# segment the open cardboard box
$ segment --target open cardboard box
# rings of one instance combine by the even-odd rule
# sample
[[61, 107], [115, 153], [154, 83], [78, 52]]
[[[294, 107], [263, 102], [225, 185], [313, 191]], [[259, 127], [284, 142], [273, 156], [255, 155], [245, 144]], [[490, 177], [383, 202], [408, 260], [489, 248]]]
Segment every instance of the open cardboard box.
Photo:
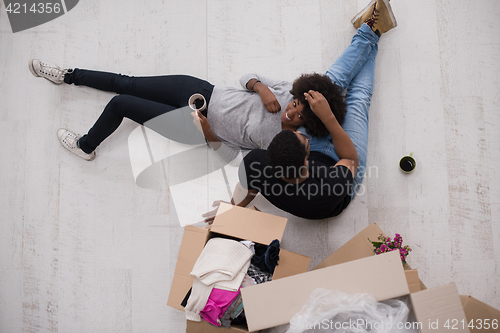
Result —
[[[355, 236], [331, 255], [315, 267], [312, 269], [314, 270], [351, 261], [358, 259], [374, 256], [374, 248], [370, 240], [376, 241], [380, 234], [384, 234], [383, 232], [376, 223], [372, 223]], [[418, 277], [417, 270], [413, 270], [408, 264], [404, 265], [405, 272], [410, 288], [410, 292], [414, 292], [425, 289], [427, 288]]]
[[[240, 240], [250, 240], [256, 243], [268, 245], [275, 239], [281, 241], [288, 219], [261, 212], [252, 209], [242, 208], [223, 203], [219, 207], [217, 215], [212, 225], [206, 227], [186, 226], [180, 248], [167, 305], [184, 311], [181, 302], [191, 287], [194, 279], [190, 274], [195, 263], [209, 238], [222, 237]], [[310, 258], [305, 256], [281, 249], [279, 263], [273, 275], [273, 281], [289, 276], [305, 272], [309, 269]], [[246, 326], [233, 326], [229, 329], [213, 326], [204, 321], [200, 322], [188, 321], [188, 327], [187, 332], [216, 332], [220, 333], [229, 332], [249, 332]], [[254, 288], [248, 287], [243, 289]]]
[[[367, 238], [374, 239], [382, 232], [376, 225], [372, 224], [311, 271], [307, 272], [310, 258], [284, 250], [280, 251], [280, 260], [273, 277], [273, 281], [241, 289], [248, 327], [238, 327], [234, 326], [229, 329], [215, 327], [203, 321], [199, 322], [187, 321], [187, 333], [228, 332], [251, 332], [289, 323], [290, 319], [301, 309], [314, 289], [323, 288], [342, 291], [348, 293], [370, 293], [379, 301], [410, 294], [411, 288], [415, 292], [410, 295], [416, 321], [422, 323], [422, 332], [438, 332], [448, 330], [444, 327], [446, 319], [467, 320], [455, 285], [451, 284], [421, 291], [425, 287], [418, 278], [417, 272], [408, 266], [405, 270], [401, 264], [399, 253], [393, 252], [375, 256], [372, 248], [367, 246]], [[268, 244], [274, 239], [281, 239], [286, 223], [286, 219], [248, 209], [222, 204], [211, 228], [186, 227], [181, 246], [169, 297], [168, 305], [183, 310], [180, 304], [193, 282], [193, 278], [189, 274], [208, 239], [215, 236], [230, 237], [238, 239], [248, 239], [260, 244]], [[469, 332], [467, 326], [453, 332]]]
[[[376, 223], [372, 223], [355, 236], [331, 255], [312, 269], [314, 270], [351, 261], [354, 260], [374, 256], [373, 247], [369, 240], [376, 240], [381, 233], [385, 234]], [[474, 319], [475, 325], [470, 328], [470, 332], [500, 332], [500, 316], [500, 311], [470, 296], [459, 295], [467, 323]], [[442, 286], [432, 289], [432, 294], [423, 292], [419, 295], [426, 295], [425, 297], [413, 296], [411, 298], [412, 302], [424, 302], [428, 299], [434, 300], [428, 304], [418, 304], [420, 308], [429, 308], [431, 312], [440, 315], [442, 319], [447, 316], [452, 316], [443, 313], [443, 308], [454, 306], [456, 311], [460, 313], [460, 308], [456, 308], [458, 291], [451, 285]], [[407, 263], [404, 267], [410, 291], [412, 294], [427, 288], [418, 277], [417, 270], [412, 269]], [[490, 329], [478, 328], [478, 323], [485, 323], [487, 319], [490, 322]], [[495, 329], [491, 326], [492, 321], [496, 319], [499, 325], [499, 328]], [[452, 297], [452, 304], [446, 301], [447, 297]], [[461, 313], [453, 318], [449, 318], [458, 320], [458, 315], [463, 319]], [[430, 332], [438, 332], [431, 328]]]
[[[471, 296], [460, 295], [461, 302], [468, 322], [472, 320], [476, 323], [475, 327], [470, 329], [471, 332], [500, 332], [500, 311], [478, 300]], [[498, 322], [498, 327], [495, 329], [492, 324], [495, 319], [497, 324]], [[481, 328], [478, 328], [478, 323], [482, 323]], [[489, 326], [484, 324], [489, 323]]]
[[[403, 329], [407, 325], [418, 328], [422, 333], [433, 332], [443, 332], [448, 330], [447, 326], [451, 327], [456, 323], [465, 323], [466, 319], [456, 287], [454, 283], [434, 288], [410, 293], [408, 281], [398, 252], [394, 251], [376, 256], [372, 256], [322, 268], [253, 287], [242, 289], [242, 293], [249, 330], [252, 331], [287, 324], [306, 302], [314, 289], [321, 288], [336, 290], [346, 293], [370, 293], [377, 301], [381, 301], [410, 294], [410, 298], [415, 322], [401, 323]], [[466, 324], [465, 327], [456, 327], [453, 332], [469, 332]]]

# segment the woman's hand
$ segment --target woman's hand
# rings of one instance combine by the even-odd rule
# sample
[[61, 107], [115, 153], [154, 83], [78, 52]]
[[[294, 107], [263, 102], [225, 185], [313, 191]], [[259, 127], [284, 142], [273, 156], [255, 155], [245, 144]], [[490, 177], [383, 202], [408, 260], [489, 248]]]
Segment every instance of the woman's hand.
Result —
[[329, 118], [333, 116], [333, 114], [329, 104], [325, 97], [319, 92], [311, 90], [308, 92], [304, 93], [305, 98], [314, 114], [324, 122]]
[[311, 110], [318, 116], [328, 130], [330, 134], [338, 156], [340, 159], [334, 166], [342, 165], [348, 167], [354, 177], [356, 174], [359, 163], [359, 159], [356, 148], [351, 139], [338, 122], [336, 118], [333, 114], [327, 100], [325, 98], [321, 93], [311, 90], [304, 94], [305, 97], [310, 106]]
[[281, 111], [281, 107], [278, 101], [272, 91], [265, 85], [260, 82], [257, 82], [254, 87], [254, 91], [258, 92], [261, 98], [263, 104], [267, 111], [271, 113], [277, 113], [277, 112]]
[[208, 120], [199, 110], [191, 112], [193, 118], [193, 122], [196, 127], [205, 137], [209, 142], [219, 142], [219, 141], [215, 136], [212, 131]]
[[199, 132], [200, 131], [203, 135], [203, 129], [201, 124], [201, 120], [197, 113], [197, 111], [193, 111], [192, 113], [191, 111], [191, 115], [193, 119], [193, 123]]

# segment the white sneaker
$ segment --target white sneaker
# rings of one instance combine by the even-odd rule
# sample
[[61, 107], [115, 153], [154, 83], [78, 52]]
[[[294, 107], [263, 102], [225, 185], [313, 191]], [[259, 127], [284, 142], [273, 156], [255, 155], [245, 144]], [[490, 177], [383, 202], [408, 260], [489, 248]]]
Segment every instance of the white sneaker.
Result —
[[31, 59], [29, 62], [29, 68], [32, 74], [37, 77], [42, 77], [56, 84], [62, 84], [64, 79], [64, 75], [69, 71], [55, 66], [50, 66], [41, 62], [37, 59]]
[[62, 146], [74, 154], [88, 161], [91, 161], [95, 159], [96, 155], [95, 150], [89, 154], [85, 153], [77, 144], [77, 143], [81, 136], [62, 128], [57, 131], [57, 135]]

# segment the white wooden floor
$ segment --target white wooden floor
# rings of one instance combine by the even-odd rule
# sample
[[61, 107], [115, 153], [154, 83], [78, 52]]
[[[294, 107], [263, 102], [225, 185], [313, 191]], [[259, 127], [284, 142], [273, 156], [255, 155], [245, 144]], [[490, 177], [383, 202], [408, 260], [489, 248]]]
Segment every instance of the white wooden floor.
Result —
[[[91, 126], [113, 94], [72, 86], [57, 86], [31, 75], [26, 64], [33, 57], [64, 66], [114, 71], [132, 75], [191, 74], [221, 85], [238, 86], [239, 76], [251, 71], [291, 81], [303, 72], [324, 72], [346, 47], [355, 31], [349, 20], [366, 5], [365, 0], [267, 1], [192, 0], [118, 1], [81, 0], [75, 8], [58, 19], [26, 31], [12, 34], [3, 4], [0, 10], [0, 185], [0, 332], [183, 332], [186, 326], [183, 313], [166, 305], [182, 232], [170, 190], [140, 188], [135, 184], [129, 157], [128, 136], [137, 125], [127, 120], [100, 148], [94, 162], [80, 160], [61, 148], [56, 138], [56, 129], [66, 126], [82, 134]], [[375, 91], [372, 99], [368, 163], [373, 173], [365, 179], [366, 193], [358, 196], [341, 216], [325, 221], [309, 221], [292, 217], [263, 203], [260, 209], [290, 217], [281, 247], [312, 257], [311, 268], [373, 221], [389, 234], [400, 233], [413, 250], [408, 260], [429, 288], [454, 281], [460, 291], [500, 309], [500, 188], [498, 168], [500, 164], [500, 2], [495, 0], [392, 0], [392, 4], [399, 26], [382, 37], [377, 58]], [[405, 175], [398, 168], [398, 159], [411, 151], [419, 164], [413, 174]]]

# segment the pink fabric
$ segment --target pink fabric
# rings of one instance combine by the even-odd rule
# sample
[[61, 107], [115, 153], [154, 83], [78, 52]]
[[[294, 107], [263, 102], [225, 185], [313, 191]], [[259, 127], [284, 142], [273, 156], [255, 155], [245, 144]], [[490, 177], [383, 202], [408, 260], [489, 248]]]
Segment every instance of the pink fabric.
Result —
[[211, 324], [215, 326], [222, 326], [219, 320], [232, 303], [240, 293], [240, 290], [236, 291], [230, 291], [222, 289], [213, 288], [206, 304], [206, 305], [202, 311], [200, 311], [200, 316], [205, 320]]

